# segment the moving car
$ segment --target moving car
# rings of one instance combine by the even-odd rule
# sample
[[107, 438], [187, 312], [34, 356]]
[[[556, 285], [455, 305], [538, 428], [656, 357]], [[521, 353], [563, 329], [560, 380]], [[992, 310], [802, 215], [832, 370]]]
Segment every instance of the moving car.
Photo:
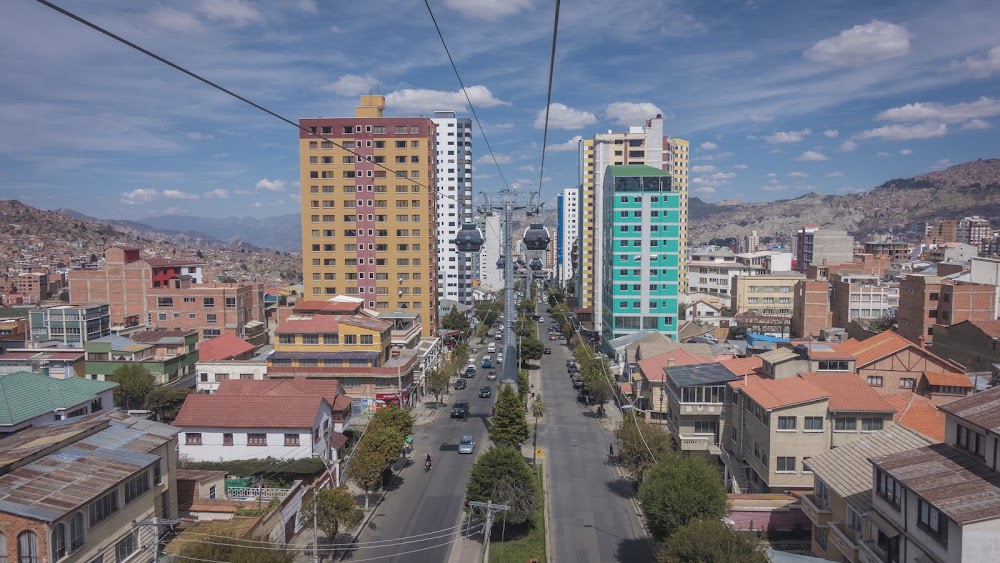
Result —
[[497, 379], [497, 375], [496, 370], [491, 370], [491, 371], [487, 373], [486, 379], [489, 380], [495, 380]]
[[462, 390], [467, 388], [467, 383], [464, 379], [460, 379], [455, 381], [454, 385], [454, 389], [457, 390]]
[[492, 395], [492, 390], [491, 386], [487, 385], [481, 387], [479, 394], [479, 398], [490, 398]]
[[494, 343], [490, 343], [487, 348], [487, 353], [492, 354], [496, 353], [496, 344]]
[[492, 363], [491, 356], [487, 355], [482, 358], [481, 367], [484, 368], [490, 368], [492, 367]]
[[550, 335], [549, 333], [549, 340], [552, 341], [557, 340], [557, 336], [555, 333], [551, 333]]
[[476, 368], [473, 366], [467, 366], [467, 367], [464, 373], [464, 377], [469, 378], [474, 378], [476, 374]]
[[468, 401], [456, 401], [453, 405], [451, 412], [451, 418], [466, 418], [469, 413], [469, 405]]
[[475, 443], [472, 435], [464, 435], [461, 439], [458, 448], [458, 452], [461, 454], [470, 454], [474, 453]]
[[545, 347], [543, 351], [544, 354], [550, 354], [552, 353], [552, 349], [548, 347]]

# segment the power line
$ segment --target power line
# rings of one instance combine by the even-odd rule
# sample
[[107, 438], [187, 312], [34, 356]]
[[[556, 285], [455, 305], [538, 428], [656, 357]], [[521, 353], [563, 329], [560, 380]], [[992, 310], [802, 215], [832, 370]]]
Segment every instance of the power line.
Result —
[[540, 194], [544, 173], [544, 169], [547, 141], [547, 136], [549, 120], [554, 69], [560, 8], [560, 0], [556, 0], [555, 7], [549, 70], [546, 107], [540, 168], [540, 175], [538, 187]]

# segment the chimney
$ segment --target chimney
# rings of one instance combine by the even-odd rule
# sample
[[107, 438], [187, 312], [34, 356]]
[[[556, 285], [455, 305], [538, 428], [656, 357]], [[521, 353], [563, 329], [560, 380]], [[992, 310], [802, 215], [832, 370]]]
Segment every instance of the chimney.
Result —
[[668, 358], [667, 361], [667, 367], [674, 367], [676, 363], [676, 360], [673, 358]]

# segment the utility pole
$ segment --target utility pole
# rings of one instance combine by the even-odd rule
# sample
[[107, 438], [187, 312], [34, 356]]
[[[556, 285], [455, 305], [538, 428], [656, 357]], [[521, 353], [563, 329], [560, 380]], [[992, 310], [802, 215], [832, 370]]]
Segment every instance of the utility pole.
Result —
[[318, 552], [318, 497], [319, 489], [315, 484], [313, 490], [313, 529], [314, 533], [313, 550], [313, 563], [319, 563]]
[[489, 557], [490, 538], [494, 515], [497, 512], [510, 510], [510, 506], [505, 504], [493, 504], [491, 500], [485, 503], [473, 501], [469, 501], [468, 505], [473, 513], [479, 511], [483, 511], [486, 516], [486, 520], [484, 530], [484, 538], [483, 563], [488, 563]]
[[154, 561], [159, 563], [160, 559], [160, 534], [159, 529], [164, 526], [173, 527], [182, 521], [178, 519], [162, 519], [154, 518], [151, 520], [132, 520], [132, 527], [151, 527], [153, 530], [154, 544], [153, 548], [154, 554]]

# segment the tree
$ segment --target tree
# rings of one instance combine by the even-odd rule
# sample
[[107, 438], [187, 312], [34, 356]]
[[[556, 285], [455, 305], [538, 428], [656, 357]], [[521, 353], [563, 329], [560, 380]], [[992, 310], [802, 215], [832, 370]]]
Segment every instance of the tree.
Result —
[[125, 363], [106, 378], [119, 384], [113, 391], [114, 401], [117, 406], [127, 410], [144, 408], [147, 396], [155, 386], [154, 378], [145, 367], [134, 363]]
[[198, 259], [202, 259], [204, 258], [204, 254], [201, 250], [197, 250], [196, 255], [196, 256]]
[[96, 264], [99, 260], [98, 256], [94, 253], [92, 253], [89, 257], [88, 262], [92, 264]]
[[460, 342], [453, 350], [451, 354], [451, 366], [455, 374], [461, 371], [471, 357], [471, 352], [467, 342]]
[[536, 505], [536, 496], [535, 479], [530, 468], [521, 455], [517, 448], [507, 445], [495, 445], [486, 450], [474, 464], [467, 483], [466, 501], [490, 502], [508, 504], [511, 508], [503, 514], [511, 524], [518, 524], [528, 521], [534, 513]]
[[530, 403], [530, 408], [533, 418], [534, 416], [533, 446], [532, 467], [536, 465], [537, 446], [538, 430], [537, 432], [538, 420], [544, 416], [545, 412], [545, 405], [539, 392]]
[[676, 454], [661, 458], [641, 484], [638, 497], [644, 513], [649, 531], [656, 540], [661, 542], [667, 539], [678, 529], [697, 519], [717, 520], [725, 516], [727, 509], [727, 499], [724, 485], [717, 470], [702, 458]]
[[365, 491], [365, 509], [369, 508], [369, 492], [376, 489], [380, 483], [384, 471], [402, 452], [403, 438], [395, 429], [387, 427], [366, 430], [350, 460], [347, 471], [347, 476]]
[[476, 326], [475, 334], [479, 339], [481, 344], [485, 343], [485, 339], [488, 334], [491, 326], [483, 323], [481, 323]]
[[434, 368], [429, 370], [426, 376], [427, 391], [436, 396], [437, 403], [441, 403], [442, 396], [448, 389], [450, 382], [450, 376], [448, 372], [440, 368]]
[[478, 301], [475, 306], [475, 312], [477, 317], [481, 323], [487, 326], [492, 326], [498, 319], [500, 313], [503, 309], [503, 300], [499, 298], [491, 300]]
[[402, 437], [412, 434], [414, 420], [407, 410], [397, 407], [392, 407], [378, 410], [372, 417], [368, 425], [369, 431], [381, 428], [390, 428]]
[[517, 374], [518, 397], [522, 404], [525, 402], [528, 394], [530, 385], [529, 374], [527, 369], [518, 369]]
[[218, 537], [203, 541], [189, 539], [184, 541], [180, 550], [181, 559], [197, 561], [237, 561], [249, 563], [293, 563], [296, 554], [285, 549], [279, 544], [266, 545], [270, 541], [265, 537], [254, 537], [242, 539], [231, 537]]
[[317, 519], [316, 525], [326, 533], [328, 539], [334, 542], [342, 524], [350, 528], [358, 523], [353, 521], [357, 518], [357, 507], [353, 497], [346, 485], [342, 484], [338, 487], [322, 489], [312, 498], [304, 502], [300, 510], [304, 526], [313, 526], [313, 503], [316, 502], [315, 512]]
[[455, 307], [452, 307], [451, 311], [441, 320], [441, 326], [448, 330], [457, 330], [465, 334], [470, 328], [470, 323], [468, 318]]
[[146, 396], [146, 407], [155, 414], [157, 421], [169, 424], [175, 419], [185, 400], [192, 390], [188, 388], [178, 388], [163, 386], [156, 386]]
[[501, 384], [496, 405], [496, 414], [492, 417], [489, 432], [490, 438], [496, 445], [508, 445], [516, 448], [528, 438], [528, 429], [523, 406], [521, 400], [510, 385]]
[[653, 457], [659, 461], [672, 454], [669, 435], [660, 425], [651, 425], [633, 412], [626, 412], [614, 434], [620, 443], [621, 460], [622, 468], [638, 482], [642, 482], [646, 473], [654, 464]]
[[588, 345], [582, 343], [573, 348], [573, 355], [577, 365], [582, 367], [592, 359], [595, 355], [594, 350]]
[[768, 563], [769, 559], [762, 550], [761, 542], [754, 534], [734, 530], [718, 519], [694, 520], [675, 531], [668, 539], [658, 558], [658, 563], [671, 563], [680, 562], [703, 563], [725, 562], [738, 563]]
[[571, 323], [568, 321], [561, 324], [561, 331], [564, 336], [568, 341], [573, 335], [573, 328]]
[[539, 360], [542, 358], [544, 350], [544, 344], [538, 339], [532, 336], [523, 339], [520, 344], [521, 359], [522, 363], [528, 360]]
[[603, 357], [593, 357], [585, 363], [581, 369], [581, 375], [588, 394], [599, 407], [599, 411], [603, 410], [603, 405], [614, 396], [614, 390], [612, 386], [610, 367], [607, 359]]

